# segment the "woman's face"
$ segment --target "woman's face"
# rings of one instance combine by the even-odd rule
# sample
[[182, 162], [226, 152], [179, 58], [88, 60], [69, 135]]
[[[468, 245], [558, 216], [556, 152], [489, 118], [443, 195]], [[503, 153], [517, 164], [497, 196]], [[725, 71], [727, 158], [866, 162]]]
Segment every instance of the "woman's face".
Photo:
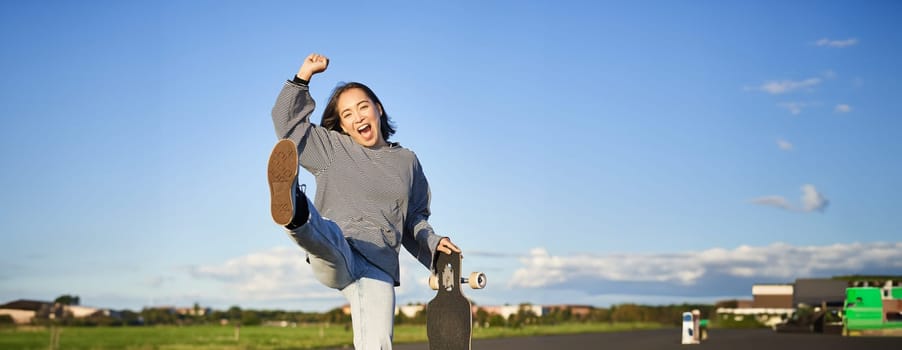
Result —
[[381, 134], [381, 126], [380, 119], [382, 114], [382, 110], [380, 106], [373, 102], [363, 90], [357, 88], [353, 88], [346, 91], [342, 92], [338, 99], [337, 108], [339, 115], [341, 128], [356, 142], [365, 147], [379, 147], [387, 145]]

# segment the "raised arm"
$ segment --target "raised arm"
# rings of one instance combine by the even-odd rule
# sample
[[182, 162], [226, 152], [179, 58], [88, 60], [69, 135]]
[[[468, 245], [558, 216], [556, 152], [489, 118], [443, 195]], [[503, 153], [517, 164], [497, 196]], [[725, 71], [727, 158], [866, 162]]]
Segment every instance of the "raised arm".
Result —
[[314, 75], [323, 72], [327, 69], [329, 60], [324, 56], [315, 53], [307, 56], [293, 79], [285, 83], [272, 110], [272, 118], [277, 138], [290, 139], [298, 145], [301, 165], [310, 172], [315, 174], [327, 168], [331, 161], [332, 147], [329, 131], [315, 126], [310, 121], [310, 116], [315, 108], [315, 103], [310, 94], [308, 84]]

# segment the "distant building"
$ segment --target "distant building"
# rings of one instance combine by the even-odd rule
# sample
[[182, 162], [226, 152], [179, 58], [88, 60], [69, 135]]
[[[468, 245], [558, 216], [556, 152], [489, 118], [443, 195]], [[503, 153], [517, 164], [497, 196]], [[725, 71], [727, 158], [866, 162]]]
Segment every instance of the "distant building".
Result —
[[591, 312], [594, 307], [586, 305], [572, 305], [562, 304], [560, 305], [546, 305], [542, 306], [542, 312], [540, 315], [548, 314], [555, 311], [562, 311], [569, 310], [572, 316], [581, 317], [585, 317], [589, 316]]
[[172, 315], [176, 314], [176, 312], [177, 308], [175, 306], [163, 305], [161, 306], [155, 306], [145, 307], [145, 309], [150, 310], [155, 310], [164, 312], [168, 313]]
[[[480, 309], [491, 315], [499, 315], [506, 319], [515, 314], [522, 312], [531, 312], [540, 317], [557, 310], [563, 311], [569, 309], [572, 315], [578, 317], [585, 317], [590, 314], [593, 307], [586, 305], [569, 305], [565, 304], [553, 305], [541, 305], [524, 304], [520, 305], [511, 305], [495, 306], [473, 305], [472, 312], [475, 316]], [[415, 317], [416, 314], [426, 309], [427, 304], [416, 304], [416, 305], [397, 306], [394, 315], [403, 314], [407, 317]], [[344, 305], [343, 309], [346, 314], [350, 314], [350, 309], [348, 305]]]
[[73, 318], [83, 318], [97, 314], [102, 311], [101, 309], [74, 305], [67, 305], [64, 309], [72, 314]]
[[828, 307], [842, 307], [845, 296], [845, 292], [849, 282], [843, 280], [831, 279], [800, 278], [791, 284], [755, 284], [752, 288], [753, 300], [749, 303], [738, 302], [736, 308], [718, 308], [717, 313], [721, 315], [733, 315], [738, 319], [749, 315], [753, 316], [765, 325], [774, 325], [795, 312], [797, 308], [804, 306], [819, 307], [824, 303]]
[[531, 312], [540, 317], [544, 314], [542, 305], [522, 304], [520, 305], [489, 306], [481, 306], [477, 308], [484, 310], [489, 314], [495, 315], [499, 315], [506, 319], [507, 319], [512, 315], [516, 314], [522, 311], [527, 312]]
[[753, 299], [752, 308], [761, 309], [792, 309], [794, 306], [793, 300], [794, 284], [755, 284], [752, 288]]
[[180, 308], [175, 308], [175, 313], [180, 315], [189, 316], [204, 316], [210, 314], [212, 311], [212, 309], [208, 307], [206, 308], [200, 307], [194, 308], [196, 307], [184, 307]]
[[74, 305], [67, 305], [58, 303], [21, 299], [0, 305], [0, 315], [9, 315], [16, 324], [30, 324], [35, 318], [58, 319], [66, 317], [80, 318], [84, 318], [92, 316], [105, 316], [117, 318], [120, 317], [119, 313], [107, 309], [103, 309]]
[[793, 300], [793, 306], [805, 305], [818, 307], [823, 303], [828, 306], [841, 307], [845, 299], [846, 289], [849, 283], [843, 280], [827, 279], [797, 279], [794, 285]]
[[21, 299], [0, 305], [0, 315], [9, 315], [16, 324], [29, 324], [36, 315], [42, 311], [48, 312], [53, 307], [54, 303]]
[[396, 307], [395, 314], [396, 315], [402, 314], [408, 318], [412, 318], [416, 316], [420, 312], [425, 309], [425, 305], [421, 304], [416, 305], [409, 305]]
[[768, 326], [774, 326], [790, 315], [794, 312], [793, 299], [793, 294], [794, 286], [791, 284], [755, 284], [752, 288], [752, 293], [753, 299], [750, 301], [747, 300], [737, 301], [737, 308], [719, 308], [715, 310], [719, 317], [724, 318], [728, 318], [732, 317], [734, 320], [739, 321], [747, 317], [753, 317], [759, 322]]

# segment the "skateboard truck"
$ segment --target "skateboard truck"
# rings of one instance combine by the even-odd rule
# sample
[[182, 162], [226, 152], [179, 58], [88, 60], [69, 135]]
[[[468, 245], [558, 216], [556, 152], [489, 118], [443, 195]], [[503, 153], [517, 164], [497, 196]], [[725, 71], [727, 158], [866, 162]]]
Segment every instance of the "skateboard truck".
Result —
[[[467, 284], [473, 289], [482, 289], [486, 287], [487, 283], [487, 276], [482, 272], [472, 272], [469, 277], [461, 277], [459, 283], [462, 284]], [[449, 291], [453, 289], [454, 284], [453, 279], [449, 281], [442, 281], [441, 286], [437, 275], [433, 274], [429, 278], [428, 284], [432, 290], [437, 290], [443, 288]], [[446, 272], [444, 276], [453, 276], [450, 270], [450, 265], [445, 267]]]

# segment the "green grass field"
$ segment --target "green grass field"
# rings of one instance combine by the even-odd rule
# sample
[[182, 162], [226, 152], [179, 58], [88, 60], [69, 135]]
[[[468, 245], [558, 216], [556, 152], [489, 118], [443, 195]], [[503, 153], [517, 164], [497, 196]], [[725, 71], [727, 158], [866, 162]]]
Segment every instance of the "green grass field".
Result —
[[[328, 327], [316, 325], [283, 328], [271, 327], [241, 327], [237, 339], [235, 328], [231, 326], [191, 326], [183, 327], [171, 326], [149, 327], [63, 327], [58, 329], [58, 349], [154, 349], [165, 350], [188, 349], [304, 349], [339, 347], [352, 344], [352, 333], [342, 325]], [[527, 326], [517, 329], [496, 327], [474, 329], [474, 339], [505, 337], [605, 332], [660, 328], [661, 324], [633, 323], [609, 324], [605, 323], [587, 324], [570, 323], [552, 326]], [[0, 349], [50, 349], [51, 330], [41, 327], [21, 327], [17, 328], [0, 328]], [[427, 342], [425, 326], [399, 325], [395, 329], [395, 343]]]

